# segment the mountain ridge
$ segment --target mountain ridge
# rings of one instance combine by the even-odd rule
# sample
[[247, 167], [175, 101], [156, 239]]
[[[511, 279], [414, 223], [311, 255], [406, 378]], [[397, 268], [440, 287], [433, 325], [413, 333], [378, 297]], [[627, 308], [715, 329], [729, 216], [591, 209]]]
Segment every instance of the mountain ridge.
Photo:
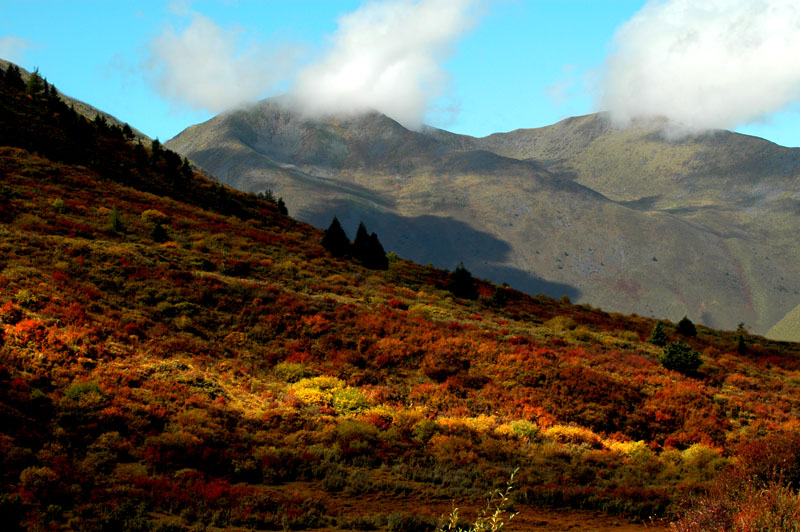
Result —
[[[428, 127], [412, 132], [377, 112], [357, 117], [312, 120], [292, 111], [285, 101], [268, 100], [226, 113], [191, 128], [165, 143], [236, 188], [252, 191], [270, 189], [283, 197], [296, 217], [324, 228], [335, 214], [351, 231], [361, 218], [380, 231], [386, 247], [419, 262], [451, 268], [461, 260], [479, 275], [534, 293], [536, 289], [557, 297], [565, 293], [579, 301], [613, 310], [676, 319], [684, 314], [709, 325], [733, 329], [742, 321], [757, 332], [765, 332], [797, 304], [800, 294], [799, 255], [793, 249], [794, 229], [800, 226], [796, 184], [800, 169], [800, 150], [781, 147], [764, 140], [723, 132], [675, 140], [661, 138], [657, 124], [639, 123], [628, 129], [617, 128], [602, 114], [573, 117], [543, 128], [523, 129], [476, 138]], [[483, 250], [470, 245], [467, 235], [476, 231], [506, 245]], [[450, 240], [439, 244], [412, 220], [432, 215], [430, 230]], [[451, 221], [461, 225], [464, 233], [453, 232]]]

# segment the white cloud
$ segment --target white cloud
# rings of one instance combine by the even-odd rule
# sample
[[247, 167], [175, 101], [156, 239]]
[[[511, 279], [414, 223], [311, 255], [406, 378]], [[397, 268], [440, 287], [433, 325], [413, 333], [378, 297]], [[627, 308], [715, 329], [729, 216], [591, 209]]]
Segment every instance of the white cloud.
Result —
[[613, 118], [622, 124], [638, 117], [665, 116], [682, 128], [695, 131], [716, 128], [729, 128], [764, 119], [800, 98], [800, 4], [794, 0], [651, 0], [637, 14], [618, 29], [614, 38], [614, 49], [607, 59], [598, 106], [611, 112]]
[[11, 36], [0, 37], [0, 58], [19, 64], [24, 58], [25, 52], [32, 47], [31, 43], [27, 40]]
[[194, 108], [217, 112], [227, 109], [241, 103], [258, 99], [288, 77], [298, 56], [298, 49], [288, 45], [273, 48], [264, 43], [248, 44], [244, 43], [239, 32], [220, 27], [210, 19], [200, 14], [192, 13], [189, 25], [179, 33], [171, 26], [149, 43], [150, 58], [146, 65], [160, 94], [167, 98]]
[[369, 3], [339, 19], [339, 27], [330, 39], [330, 47], [320, 60], [301, 70], [295, 82], [293, 96], [306, 113], [313, 116], [328, 114], [351, 114], [377, 109], [412, 129], [420, 127], [432, 103], [447, 90], [450, 79], [442, 64], [452, 54], [452, 47], [459, 38], [472, 27], [477, 0], [390, 0]]

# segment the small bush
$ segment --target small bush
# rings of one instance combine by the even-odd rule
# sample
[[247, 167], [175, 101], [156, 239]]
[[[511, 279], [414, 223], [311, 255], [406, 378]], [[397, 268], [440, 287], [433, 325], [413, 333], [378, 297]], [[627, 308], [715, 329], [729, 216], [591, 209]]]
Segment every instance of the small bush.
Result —
[[526, 420], [518, 420], [510, 423], [510, 426], [513, 432], [518, 436], [526, 438], [531, 441], [535, 441], [537, 439], [539, 432], [539, 428], [536, 424]]
[[693, 373], [699, 368], [702, 363], [700, 353], [681, 341], [675, 341], [666, 346], [659, 360], [665, 368], [687, 374]]

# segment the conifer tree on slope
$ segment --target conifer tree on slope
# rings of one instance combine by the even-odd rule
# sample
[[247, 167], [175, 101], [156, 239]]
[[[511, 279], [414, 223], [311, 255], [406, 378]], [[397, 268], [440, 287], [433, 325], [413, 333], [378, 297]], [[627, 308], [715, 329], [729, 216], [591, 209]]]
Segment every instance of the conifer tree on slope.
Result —
[[323, 247], [336, 257], [343, 257], [348, 256], [351, 252], [351, 245], [348, 238], [336, 216], [335, 215], [328, 229], [325, 232], [322, 241]]
[[352, 256], [365, 266], [371, 269], [388, 269], [388, 260], [383, 247], [380, 243], [376, 233], [369, 234], [362, 220], [359, 225], [352, 247]]
[[358, 227], [355, 238], [352, 245], [352, 256], [359, 261], [363, 263], [368, 254], [369, 242], [369, 234], [362, 220]]
[[372, 232], [369, 238], [368, 257], [364, 265], [372, 269], [384, 270], [388, 269], [389, 262], [384, 249], [375, 232]]

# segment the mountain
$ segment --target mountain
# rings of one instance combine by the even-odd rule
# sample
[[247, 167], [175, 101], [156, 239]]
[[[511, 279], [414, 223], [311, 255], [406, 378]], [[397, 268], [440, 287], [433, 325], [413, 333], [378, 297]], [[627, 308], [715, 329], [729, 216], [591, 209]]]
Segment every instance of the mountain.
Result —
[[777, 323], [771, 327], [767, 334], [768, 337], [784, 341], [800, 342], [800, 304], [788, 313]]
[[[487, 515], [504, 517], [508, 502], [521, 513], [508, 530], [662, 530], [683, 511], [686, 526], [711, 530], [690, 513], [707, 510], [706, 491], [715, 496], [713, 519], [723, 529], [792, 520], [800, 505], [794, 488], [800, 478], [797, 406], [800, 402], [800, 344], [776, 342], [745, 333], [660, 324], [667, 347], [646, 341], [658, 324], [652, 319], [610, 313], [475, 280], [463, 269], [456, 275], [391, 256], [387, 269], [368, 269], [358, 262], [326, 253], [321, 230], [287, 217], [273, 200], [231, 189], [194, 172], [178, 155], [153, 142], [147, 147], [101, 119], [86, 120], [49, 89], [32, 91], [0, 74], [0, 512], [5, 530], [130, 530], [134, 531], [245, 530], [372, 530], [410, 532], [431, 530], [456, 499], [465, 518], [474, 519], [483, 496], [514, 478], [509, 498], [495, 496]], [[498, 167], [513, 168], [545, 193], [605, 199], [580, 184], [558, 179], [525, 160], [511, 163], [491, 152], [443, 153], [429, 171], [473, 171], [489, 177]], [[395, 143], [393, 123], [376, 114], [374, 131], [387, 128], [393, 151], [439, 150], [443, 142], [415, 134]], [[371, 158], [391, 164], [387, 151], [338, 159], [343, 168]], [[669, 363], [682, 355], [703, 365]], [[462, 299], [454, 284], [469, 285]], [[307, 143], [325, 142], [322, 133]]]
[[610, 310], [676, 319], [685, 315], [710, 326], [734, 330], [741, 322], [754, 332], [764, 333], [800, 302], [800, 248], [793, 243], [800, 223], [798, 196], [800, 150], [784, 148], [757, 138], [720, 131], [674, 141], [662, 133], [663, 123], [641, 123], [619, 130], [602, 114], [572, 118], [548, 127], [473, 138], [432, 128], [412, 132], [382, 114], [312, 120], [295, 113], [283, 99], [273, 99], [223, 114], [186, 130], [165, 144], [218, 176], [223, 182], [245, 191], [270, 190], [283, 197], [295, 217], [324, 228], [336, 214], [350, 234], [361, 219], [376, 230], [387, 248], [411, 260], [451, 269], [461, 261], [477, 275], [535, 294], [562, 296]]

